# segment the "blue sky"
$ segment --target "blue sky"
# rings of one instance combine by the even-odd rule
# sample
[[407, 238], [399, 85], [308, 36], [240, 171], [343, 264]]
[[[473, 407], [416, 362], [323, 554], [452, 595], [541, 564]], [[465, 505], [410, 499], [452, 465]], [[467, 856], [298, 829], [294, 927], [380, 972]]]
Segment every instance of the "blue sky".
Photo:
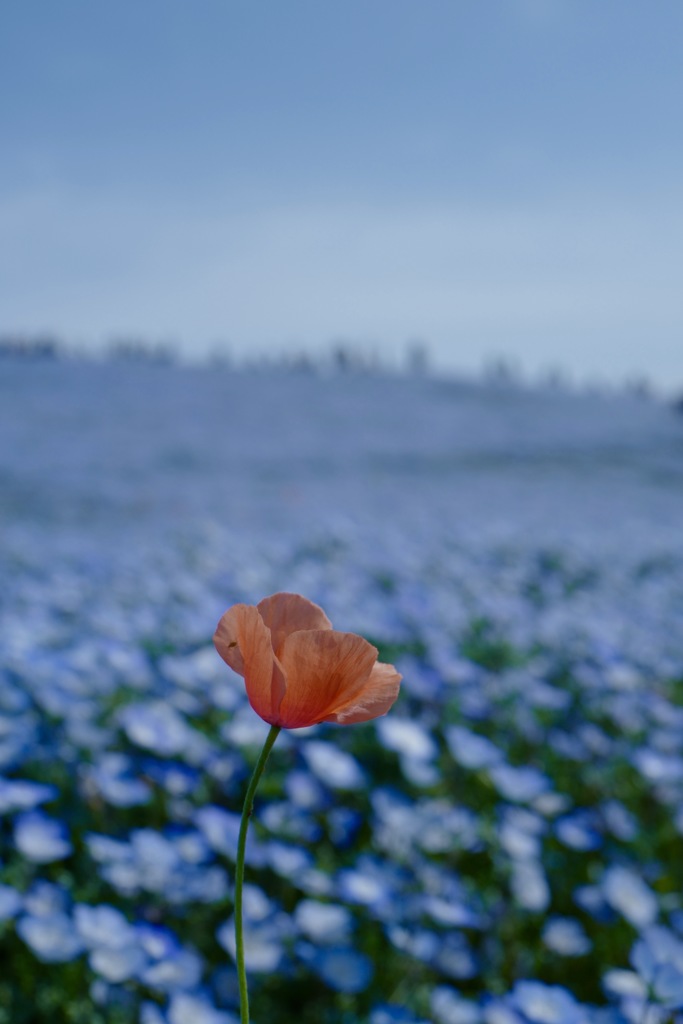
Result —
[[530, 375], [561, 366], [577, 379], [619, 380], [643, 372], [665, 389], [683, 389], [683, 140], [679, 119], [683, 82], [683, 5], [677, 0], [646, 4], [632, 0], [248, 0], [24, 0], [3, 5], [0, 19], [0, 331], [51, 331], [93, 348], [117, 334], [175, 340], [187, 354], [202, 354], [221, 341], [237, 354], [286, 350], [326, 351], [340, 337], [400, 362], [410, 339], [424, 339], [437, 366], [471, 371], [495, 356], [510, 356]]

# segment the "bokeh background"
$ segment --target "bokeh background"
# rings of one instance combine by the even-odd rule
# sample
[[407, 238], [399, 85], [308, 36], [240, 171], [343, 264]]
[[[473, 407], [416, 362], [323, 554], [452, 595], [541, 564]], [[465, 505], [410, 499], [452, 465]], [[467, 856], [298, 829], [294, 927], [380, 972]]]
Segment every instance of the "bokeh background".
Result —
[[394, 0], [343, 3], [151, 0], [103, 4], [34, 0], [5, 6], [0, 37], [1, 139], [0, 198], [2, 331], [22, 334], [48, 331], [92, 351], [117, 335], [172, 343], [192, 358], [224, 346], [237, 355], [322, 350], [342, 338], [390, 361], [400, 361], [412, 340], [424, 341], [441, 369], [472, 371], [493, 358], [508, 357], [533, 374], [560, 368], [579, 377], [616, 381], [645, 373], [663, 387], [681, 387], [683, 315], [680, 298], [683, 156], [679, 119], [683, 17], [677, 0], [662, 0], [655, 9], [616, 0], [494, 0], [490, 3]]
[[253, 1021], [353, 1024], [681, 1024], [683, 1001], [683, 513], [683, 349], [680, 97], [682, 6], [549, 0], [307, 3], [155, 0], [111, 3], [25, 0], [0, 15], [0, 1024], [234, 1024], [239, 1018], [232, 935], [234, 859], [241, 798], [266, 731], [210, 639], [227, 606], [288, 589], [321, 603], [337, 628], [363, 633], [404, 676], [400, 697], [387, 717], [360, 727], [318, 727], [280, 736], [257, 802], [248, 852], [247, 944]]

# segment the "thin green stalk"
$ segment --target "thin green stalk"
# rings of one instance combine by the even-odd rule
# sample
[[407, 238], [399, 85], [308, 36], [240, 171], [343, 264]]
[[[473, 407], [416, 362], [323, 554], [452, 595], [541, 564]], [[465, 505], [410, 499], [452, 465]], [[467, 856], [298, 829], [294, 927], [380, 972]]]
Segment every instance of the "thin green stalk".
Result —
[[236, 962], [239, 985], [241, 1024], [249, 1024], [248, 988], [247, 984], [244, 951], [243, 920], [243, 897], [244, 865], [246, 842], [249, 820], [252, 814], [255, 793], [273, 745], [282, 727], [273, 725], [269, 732], [249, 783], [244, 801], [237, 848], [234, 902], [234, 909], [236, 952]]

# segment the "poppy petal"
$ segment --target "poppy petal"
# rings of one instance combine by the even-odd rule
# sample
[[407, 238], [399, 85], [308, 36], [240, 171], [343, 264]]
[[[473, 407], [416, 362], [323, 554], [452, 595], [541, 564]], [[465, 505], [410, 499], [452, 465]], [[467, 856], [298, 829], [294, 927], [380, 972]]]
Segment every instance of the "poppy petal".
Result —
[[220, 621], [214, 637], [214, 643], [219, 654], [235, 671], [244, 676], [248, 699], [255, 712], [268, 723], [276, 724], [280, 703], [285, 692], [285, 682], [282, 670], [273, 650], [270, 632], [255, 606], [239, 604], [229, 609]]
[[395, 669], [393, 665], [378, 662], [372, 670], [368, 679], [361, 689], [345, 704], [324, 720], [346, 725], [364, 722], [386, 714], [397, 698], [402, 677]]
[[301, 630], [325, 630], [332, 629], [332, 625], [322, 608], [300, 595], [291, 593], [278, 593], [262, 600], [257, 606], [259, 612], [266, 626], [270, 629], [273, 648], [277, 653], [288, 635]]
[[297, 728], [312, 725], [331, 717], [339, 707], [343, 707], [361, 688], [370, 675], [377, 658], [377, 650], [364, 639], [354, 634], [325, 629], [300, 631], [286, 637], [278, 654], [287, 680], [286, 691], [280, 707], [278, 724], [286, 728]]
[[216, 649], [223, 660], [238, 674], [244, 676], [245, 672], [244, 660], [239, 645], [239, 631], [244, 609], [250, 606], [238, 604], [228, 609], [221, 618], [215, 631], [213, 639]]

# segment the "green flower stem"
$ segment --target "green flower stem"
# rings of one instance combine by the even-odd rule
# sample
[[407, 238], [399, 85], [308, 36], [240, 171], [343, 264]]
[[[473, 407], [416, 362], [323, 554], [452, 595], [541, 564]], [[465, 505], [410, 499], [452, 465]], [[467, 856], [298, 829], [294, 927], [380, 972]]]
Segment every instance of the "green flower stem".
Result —
[[234, 909], [236, 949], [236, 962], [239, 985], [241, 1024], [249, 1024], [248, 991], [245, 966], [243, 924], [243, 892], [245, 849], [249, 820], [252, 814], [255, 793], [273, 745], [282, 727], [273, 725], [269, 732], [249, 783], [244, 802], [238, 840], [235, 878]]

